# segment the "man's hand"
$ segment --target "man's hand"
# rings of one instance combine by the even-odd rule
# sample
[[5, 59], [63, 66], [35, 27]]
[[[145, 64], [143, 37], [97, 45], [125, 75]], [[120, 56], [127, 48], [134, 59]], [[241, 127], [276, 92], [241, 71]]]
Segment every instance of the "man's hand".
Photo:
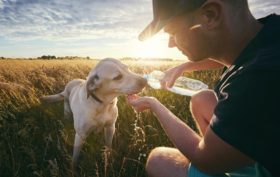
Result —
[[140, 96], [133, 94], [135, 95], [128, 95], [127, 97], [127, 101], [137, 112], [141, 112], [146, 110], [148, 109], [152, 109], [153, 106], [158, 102], [156, 98], [152, 97], [146, 97], [148, 96], [142, 97], [138, 97]]
[[183, 71], [180, 66], [182, 65], [179, 65], [179, 66], [169, 69], [166, 72], [165, 70], [165, 74], [164, 77], [160, 80], [161, 84], [161, 87], [165, 89], [170, 88], [173, 86], [177, 78], [181, 76], [183, 72]]

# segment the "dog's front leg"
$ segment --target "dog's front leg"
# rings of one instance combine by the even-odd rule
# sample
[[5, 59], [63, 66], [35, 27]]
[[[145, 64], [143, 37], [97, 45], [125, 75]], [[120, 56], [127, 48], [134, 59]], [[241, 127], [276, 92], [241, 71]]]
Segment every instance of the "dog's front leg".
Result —
[[104, 128], [105, 142], [105, 146], [106, 144], [107, 148], [111, 148], [112, 144], [113, 137], [115, 132], [115, 124], [111, 124], [113, 125], [105, 126]]
[[75, 140], [73, 154], [72, 166], [75, 167], [76, 167], [78, 160], [79, 155], [83, 144], [84, 144], [85, 140], [83, 137], [81, 137], [77, 132], [75, 135]]

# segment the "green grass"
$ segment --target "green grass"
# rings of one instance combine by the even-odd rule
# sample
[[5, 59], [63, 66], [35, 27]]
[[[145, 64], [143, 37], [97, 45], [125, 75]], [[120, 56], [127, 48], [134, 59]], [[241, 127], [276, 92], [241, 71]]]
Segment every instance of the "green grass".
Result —
[[[52, 176], [57, 177], [82, 176], [93, 177], [145, 177], [145, 163], [150, 150], [158, 146], [173, 146], [170, 142], [154, 116], [148, 111], [143, 113], [137, 114], [126, 103], [124, 97], [120, 97], [118, 102], [119, 116], [116, 125], [116, 132], [114, 136], [111, 156], [107, 158], [104, 152], [104, 145], [103, 134], [91, 134], [83, 147], [77, 173], [74, 175], [70, 167], [74, 136], [73, 121], [63, 119], [63, 103], [47, 104], [41, 104], [38, 98], [43, 95], [58, 93], [63, 90], [66, 83], [75, 78], [85, 78], [92, 67], [96, 64], [96, 60], [0, 60], [0, 156], [0, 171], [1, 177], [29, 177], [38, 176], [47, 177]], [[150, 88], [146, 88], [141, 94], [155, 97], [159, 100], [176, 115], [180, 118], [196, 131], [196, 127], [189, 111], [189, 99], [191, 98], [173, 94], [163, 90], [154, 90]], [[155, 69], [163, 71], [181, 63], [180, 61], [157, 61], [151, 62], [124, 61], [129, 67], [133, 71], [140, 74], [147, 73]], [[217, 70], [215, 71], [207, 71], [186, 73], [185, 75], [189, 77], [199, 79], [208, 84], [212, 88], [215, 81], [221, 72]]]

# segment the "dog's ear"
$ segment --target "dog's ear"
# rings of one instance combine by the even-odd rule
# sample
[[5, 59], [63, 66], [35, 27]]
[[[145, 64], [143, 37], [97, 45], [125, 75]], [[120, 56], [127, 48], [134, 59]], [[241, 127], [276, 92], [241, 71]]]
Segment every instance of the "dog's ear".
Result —
[[96, 91], [97, 91], [98, 87], [99, 89], [101, 85], [101, 80], [97, 74], [94, 75], [89, 77], [87, 77], [87, 82], [86, 86], [87, 92], [87, 98], [88, 98], [90, 94]]

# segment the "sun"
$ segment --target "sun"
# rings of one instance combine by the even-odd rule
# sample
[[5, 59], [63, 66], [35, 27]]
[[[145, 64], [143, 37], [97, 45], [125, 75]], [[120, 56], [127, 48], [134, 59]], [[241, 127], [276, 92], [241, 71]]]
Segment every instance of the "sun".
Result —
[[168, 48], [167, 45], [167, 39], [165, 39], [160, 36], [155, 36], [143, 42], [137, 41], [135, 44], [133, 51], [134, 55], [141, 58], [159, 58], [166, 57]]
[[132, 40], [131, 42], [126, 45], [126, 53], [130, 55], [127, 56], [131, 56], [137, 58], [142, 58], [147, 59], [151, 58], [164, 59], [187, 59], [187, 57], [180, 52], [176, 47], [172, 48], [168, 48], [169, 37], [168, 35], [162, 32], [161, 32], [150, 38], [145, 41], [140, 41], [136, 39]]

